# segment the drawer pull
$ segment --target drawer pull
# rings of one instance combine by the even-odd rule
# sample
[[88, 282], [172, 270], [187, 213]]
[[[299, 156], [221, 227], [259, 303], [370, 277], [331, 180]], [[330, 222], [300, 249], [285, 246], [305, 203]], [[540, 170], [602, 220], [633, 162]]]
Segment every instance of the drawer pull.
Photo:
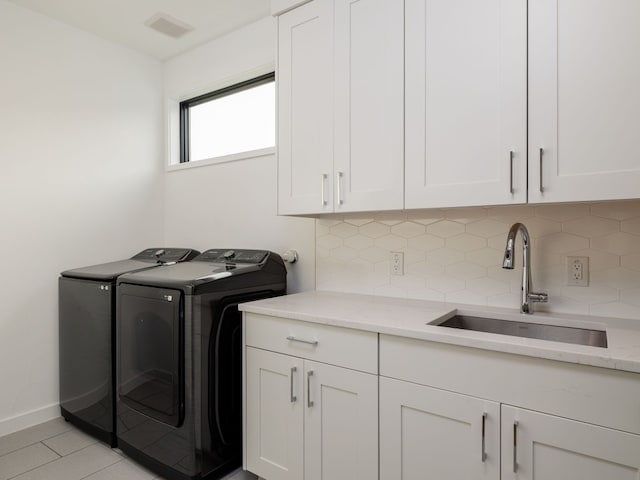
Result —
[[314, 406], [314, 402], [311, 398], [311, 378], [314, 374], [313, 370], [311, 370], [307, 372], [307, 404], [308, 408], [310, 408]]
[[294, 394], [294, 374], [297, 370], [297, 367], [293, 366], [295, 367], [291, 367], [290, 374], [290, 402], [294, 404], [297, 400], [297, 398]]
[[285, 338], [289, 341], [302, 343], [314, 346], [316, 346], [318, 345], [318, 341], [313, 341], [301, 339], [297, 338], [293, 336], [288, 336]]
[[327, 178], [327, 174], [323, 173], [321, 176], [321, 205], [326, 207], [327, 203], [327, 202], [325, 198], [325, 183]]
[[517, 471], [518, 466], [517, 459], [517, 430], [519, 423], [518, 421], [514, 421], [513, 428], [513, 472], [516, 473]]
[[510, 166], [510, 194], [514, 194], [513, 181], [513, 164], [514, 152], [510, 150], [509, 154]]
[[487, 455], [485, 447], [485, 431], [486, 425], [487, 413], [483, 413], [482, 418], [482, 437], [481, 456], [481, 460], [483, 464], [486, 460], [487, 458]]
[[543, 158], [544, 150], [543, 148], [539, 148], [539, 189], [540, 193], [544, 193], [543, 182]]
[[337, 196], [338, 204], [341, 205], [344, 203], [342, 197], [341, 183], [342, 183], [343, 172], [339, 171], [337, 173], [336, 184]]

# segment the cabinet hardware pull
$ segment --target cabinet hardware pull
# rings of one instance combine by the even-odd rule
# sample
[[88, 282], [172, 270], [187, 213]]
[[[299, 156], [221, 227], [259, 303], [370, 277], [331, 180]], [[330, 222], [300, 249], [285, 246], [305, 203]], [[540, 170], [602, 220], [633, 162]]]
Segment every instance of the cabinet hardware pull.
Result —
[[300, 339], [293, 336], [287, 336], [286, 339], [290, 341], [302, 343], [311, 345], [313, 346], [317, 346], [319, 342], [316, 340], [312, 341], [308, 340]]
[[543, 158], [544, 150], [543, 148], [539, 148], [539, 189], [540, 193], [544, 193], [543, 184]]
[[307, 404], [308, 408], [314, 407], [314, 403], [311, 399], [311, 377], [315, 373], [311, 370], [307, 372]]
[[291, 367], [290, 376], [290, 402], [294, 404], [297, 400], [297, 398], [294, 394], [294, 374], [297, 370], [297, 367], [293, 366], [295, 367]]
[[322, 175], [321, 173], [321, 202], [322, 206], [326, 206], [327, 202], [325, 198], [325, 183], [327, 178], [327, 174], [323, 173]]
[[485, 433], [487, 414], [485, 411], [482, 416], [482, 442], [481, 459], [483, 464], [487, 460], [487, 455], [485, 447]]
[[513, 183], [513, 162], [514, 152], [510, 150], [509, 154], [510, 166], [510, 194], [514, 194]]
[[518, 466], [517, 461], [517, 428], [519, 424], [519, 422], [518, 421], [514, 421], [513, 428], [513, 472], [516, 473], [517, 471]]
[[342, 205], [343, 203], [341, 192], [341, 181], [343, 176], [343, 172], [339, 171], [337, 173], [337, 183], [336, 181], [337, 194], [338, 204]]

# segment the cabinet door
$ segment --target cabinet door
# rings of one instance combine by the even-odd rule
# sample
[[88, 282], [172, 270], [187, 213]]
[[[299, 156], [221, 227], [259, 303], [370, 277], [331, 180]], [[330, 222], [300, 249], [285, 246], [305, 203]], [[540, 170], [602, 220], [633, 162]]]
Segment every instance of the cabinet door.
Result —
[[301, 480], [303, 473], [303, 416], [302, 405], [303, 399], [301, 382], [303, 365], [301, 359], [247, 347], [246, 352], [246, 445], [247, 450], [246, 455], [247, 469], [261, 477], [271, 480]]
[[405, 7], [406, 149], [405, 208], [445, 207], [518, 203], [526, 203], [526, 133], [526, 37], [527, 21], [526, 0], [406, 0]]
[[535, 480], [546, 480], [560, 478], [564, 480], [637, 480], [640, 476], [640, 436], [508, 406], [502, 406], [502, 479]]
[[334, 173], [335, 211], [355, 211], [401, 209], [404, 203], [404, 61], [404, 16], [403, 0], [335, 0], [334, 35], [335, 124]]
[[304, 480], [335, 480], [378, 479], [378, 376], [314, 362], [305, 361], [305, 475]]
[[640, 143], [637, 138], [640, 127], [640, 25], [640, 2], [632, 0], [537, 0], [529, 3], [529, 46], [529, 123], [530, 127], [529, 148], [529, 201], [536, 202], [579, 201], [608, 199], [637, 198], [640, 179]]
[[277, 71], [278, 117], [277, 153], [278, 157], [278, 208], [280, 214], [302, 214], [332, 211], [333, 147], [332, 48], [333, 0], [315, 0], [278, 17], [278, 65]]
[[422, 480], [426, 478], [442, 480], [481, 479], [500, 479], [500, 404], [463, 395], [448, 392], [380, 376], [380, 480]]

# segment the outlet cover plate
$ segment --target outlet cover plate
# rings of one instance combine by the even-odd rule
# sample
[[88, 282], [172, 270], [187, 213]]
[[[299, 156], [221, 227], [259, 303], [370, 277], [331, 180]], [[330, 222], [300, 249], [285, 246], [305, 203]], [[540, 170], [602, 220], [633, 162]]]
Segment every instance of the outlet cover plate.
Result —
[[578, 286], [587, 287], [589, 283], [589, 257], [583, 256], [567, 256], [567, 286]]
[[404, 252], [391, 252], [390, 259], [390, 271], [391, 275], [400, 275], [400, 276], [404, 275]]

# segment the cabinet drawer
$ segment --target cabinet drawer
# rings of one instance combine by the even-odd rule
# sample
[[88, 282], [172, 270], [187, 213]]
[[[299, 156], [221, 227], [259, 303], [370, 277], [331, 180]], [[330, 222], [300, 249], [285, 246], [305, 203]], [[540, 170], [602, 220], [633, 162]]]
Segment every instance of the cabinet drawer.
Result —
[[353, 369], [369, 373], [378, 374], [378, 333], [361, 331], [350, 329], [262, 315], [245, 312], [246, 345], [307, 359]]

